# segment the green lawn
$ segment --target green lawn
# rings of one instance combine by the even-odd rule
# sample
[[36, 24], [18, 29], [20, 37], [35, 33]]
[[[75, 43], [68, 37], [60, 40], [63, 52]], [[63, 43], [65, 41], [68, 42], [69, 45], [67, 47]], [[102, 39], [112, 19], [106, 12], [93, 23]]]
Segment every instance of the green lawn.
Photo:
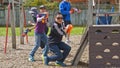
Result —
[[[79, 35], [83, 33], [84, 29], [83, 27], [74, 27], [71, 33], [71, 35]], [[6, 27], [0, 27], [0, 36], [5, 36], [6, 34]], [[18, 27], [16, 27], [15, 31], [16, 29], [16, 36], [20, 36], [20, 28]], [[27, 34], [30, 36], [34, 36], [34, 30], [33, 30]], [[8, 34], [9, 36], [13, 35], [11, 33], [11, 28], [9, 28], [8, 31], [9, 31]]]

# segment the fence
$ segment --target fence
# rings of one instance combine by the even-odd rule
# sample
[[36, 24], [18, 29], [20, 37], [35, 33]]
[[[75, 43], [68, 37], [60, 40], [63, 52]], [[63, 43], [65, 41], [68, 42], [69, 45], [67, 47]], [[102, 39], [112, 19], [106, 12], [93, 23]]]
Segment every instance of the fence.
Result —
[[[80, 14], [76, 13], [72, 14], [71, 16], [71, 20], [73, 25], [81, 25], [86, 24], [87, 20], [87, 15], [86, 17], [87, 11], [88, 10], [82, 10], [82, 12]], [[1, 11], [0, 12], [0, 26], [5, 26], [6, 19], [7, 15], [7, 10], [3, 10]], [[49, 20], [48, 18], [50, 25], [54, 20], [54, 15], [57, 11], [58, 13], [58, 10], [49, 10]], [[19, 26], [20, 21], [19, 18], [19, 10], [16, 10], [15, 12], [16, 18], [15, 16], [16, 20], [16, 26]], [[28, 10], [25, 10], [26, 14], [26, 22], [30, 20], [32, 20], [32, 18], [30, 14], [29, 15]], [[17, 9], [17, 8], [16, 7], [16, 9]]]
[[[83, 11], [79, 14], [77, 13], [71, 14], [71, 21], [73, 25], [83, 25], [87, 24], [87, 10], [81, 10]], [[0, 26], [5, 26], [6, 19], [7, 15], [7, 10], [0, 10]], [[54, 15], [57, 11], [58, 13], [58, 10], [49, 10], [49, 17], [48, 21], [49, 19], [49, 24], [51, 24], [54, 20]], [[16, 18], [15, 16], [16, 20], [16, 26], [19, 26], [20, 21], [19, 16], [19, 11], [17, 7], [15, 12]], [[27, 12], [30, 10], [27, 9], [25, 10], [26, 14], [26, 22], [30, 20], [32, 20], [32, 18], [30, 14]], [[119, 16], [114, 17], [112, 19], [112, 23], [118, 23], [118, 21], [117, 21], [119, 18]], [[96, 19], [94, 16], [94, 20], [93, 24], [94, 24]], [[88, 23], [89, 23], [89, 22], [88, 21]], [[27, 25], [28, 25], [28, 24], [27, 23]]]

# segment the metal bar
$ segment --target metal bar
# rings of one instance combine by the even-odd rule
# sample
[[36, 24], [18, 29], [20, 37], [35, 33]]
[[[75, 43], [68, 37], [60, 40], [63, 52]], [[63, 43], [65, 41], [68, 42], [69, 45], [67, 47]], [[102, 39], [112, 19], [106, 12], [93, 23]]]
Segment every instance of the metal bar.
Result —
[[107, 16], [105, 15], [112, 16], [120, 16], [120, 13], [118, 12], [107, 12], [105, 13], [93, 13], [94, 16]]

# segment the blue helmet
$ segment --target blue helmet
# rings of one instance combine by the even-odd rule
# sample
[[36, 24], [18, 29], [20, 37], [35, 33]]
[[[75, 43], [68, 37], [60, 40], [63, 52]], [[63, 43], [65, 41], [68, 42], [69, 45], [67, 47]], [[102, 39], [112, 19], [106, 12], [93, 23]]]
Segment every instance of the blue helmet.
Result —
[[29, 12], [31, 15], [32, 13], [32, 17], [33, 15], [35, 18], [38, 13], [38, 11], [36, 7], [32, 7]]

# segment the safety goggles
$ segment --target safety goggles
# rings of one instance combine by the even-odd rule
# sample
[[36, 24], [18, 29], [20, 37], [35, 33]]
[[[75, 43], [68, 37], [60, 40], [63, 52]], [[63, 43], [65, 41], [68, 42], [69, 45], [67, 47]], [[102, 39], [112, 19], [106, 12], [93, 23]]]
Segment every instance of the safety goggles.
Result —
[[57, 17], [57, 19], [63, 19], [63, 17]]

